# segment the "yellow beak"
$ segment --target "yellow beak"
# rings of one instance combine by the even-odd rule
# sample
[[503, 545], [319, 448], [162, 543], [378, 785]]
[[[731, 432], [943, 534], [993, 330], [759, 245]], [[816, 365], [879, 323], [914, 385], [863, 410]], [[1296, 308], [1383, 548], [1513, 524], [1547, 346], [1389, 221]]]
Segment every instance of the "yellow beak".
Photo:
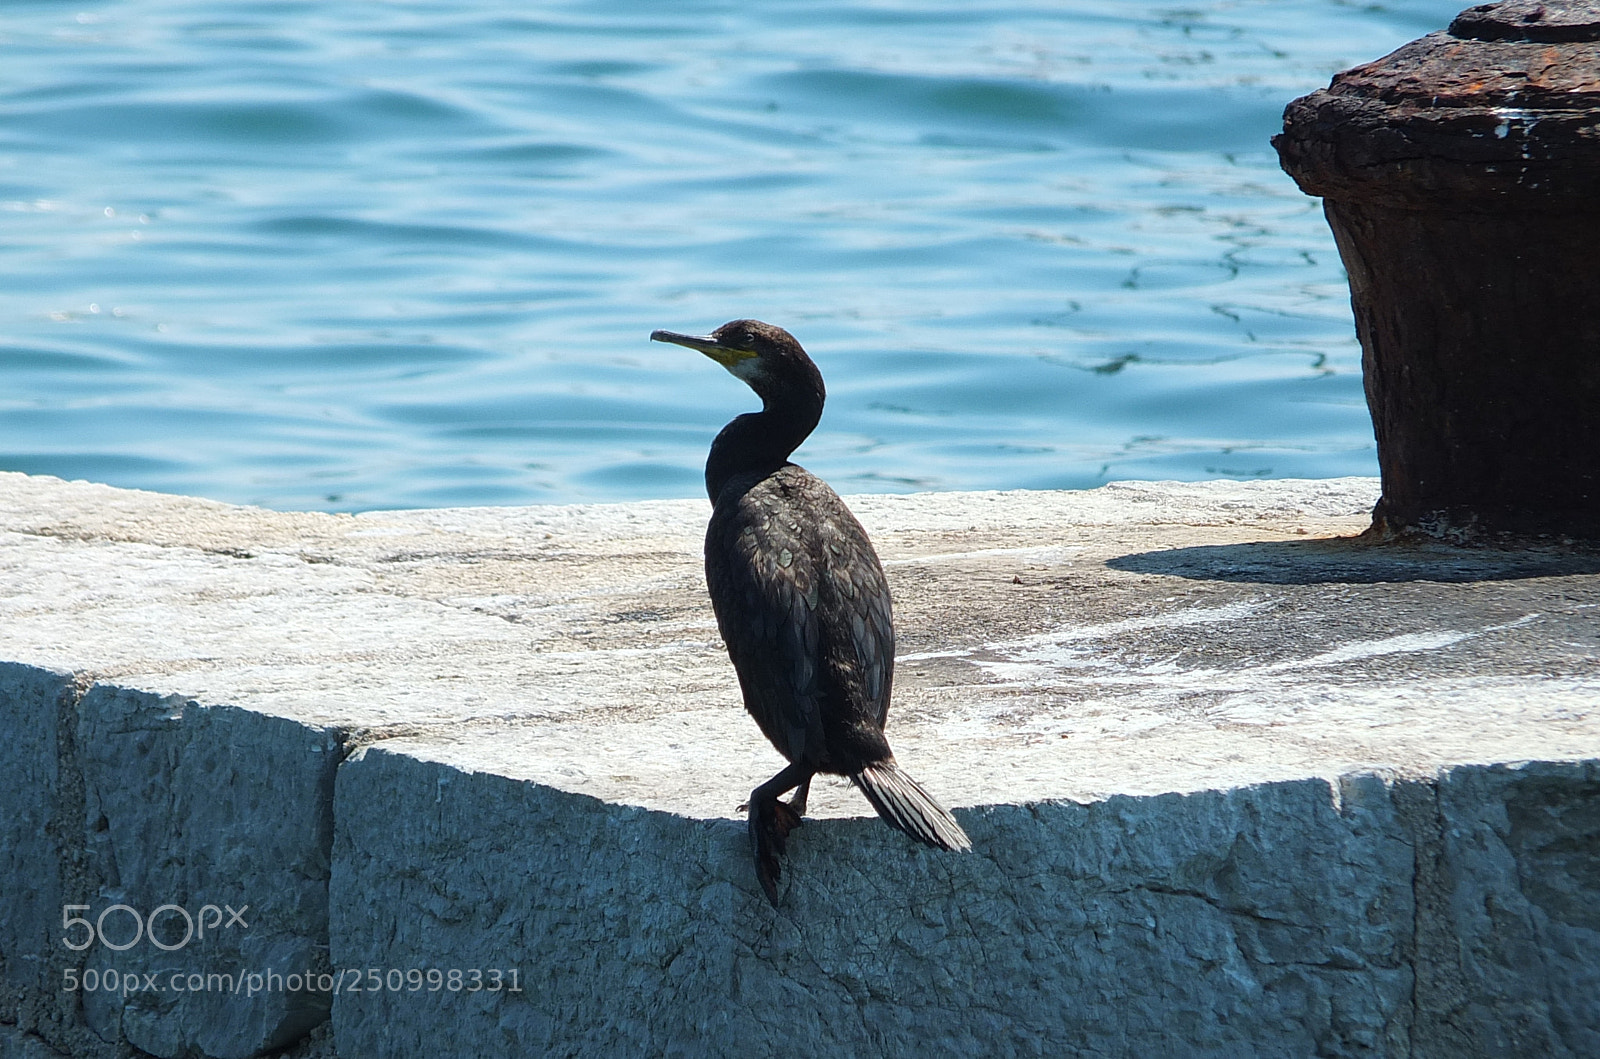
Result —
[[756, 352], [723, 344], [709, 336], [692, 336], [664, 330], [654, 330], [651, 335], [651, 340], [675, 344], [697, 350], [731, 370], [736, 365], [744, 361], [759, 356]]

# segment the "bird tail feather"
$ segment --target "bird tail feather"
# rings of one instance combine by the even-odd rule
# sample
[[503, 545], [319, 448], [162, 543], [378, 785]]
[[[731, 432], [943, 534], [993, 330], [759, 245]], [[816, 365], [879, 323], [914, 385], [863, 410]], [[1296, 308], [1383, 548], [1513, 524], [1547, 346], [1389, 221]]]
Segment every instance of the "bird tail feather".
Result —
[[940, 805], [923, 787], [892, 760], [868, 764], [859, 772], [849, 777], [865, 796], [885, 822], [932, 847], [953, 851], [971, 850], [971, 841], [952, 814]]

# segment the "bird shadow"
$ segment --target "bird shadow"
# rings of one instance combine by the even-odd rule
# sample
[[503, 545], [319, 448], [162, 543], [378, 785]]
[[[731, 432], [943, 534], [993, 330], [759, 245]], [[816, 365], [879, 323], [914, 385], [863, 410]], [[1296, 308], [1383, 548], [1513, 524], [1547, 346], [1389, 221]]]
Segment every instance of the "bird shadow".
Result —
[[1600, 573], [1600, 550], [1542, 545], [1516, 550], [1457, 546], [1433, 541], [1373, 541], [1362, 536], [1193, 546], [1129, 554], [1108, 560], [1106, 566], [1123, 572], [1177, 576], [1189, 579], [1286, 585], [1365, 584], [1424, 581], [1454, 583], [1509, 580]]

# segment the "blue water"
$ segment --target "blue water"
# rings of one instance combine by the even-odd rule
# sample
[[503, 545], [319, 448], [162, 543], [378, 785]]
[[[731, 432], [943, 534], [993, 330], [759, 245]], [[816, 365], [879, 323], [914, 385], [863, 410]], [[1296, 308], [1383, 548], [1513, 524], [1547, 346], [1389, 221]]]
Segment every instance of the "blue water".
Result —
[[1166, 5], [1125, 2], [566, 2], [519, 7], [474, 1], [379, 3], [146, 0], [137, 4], [8, 3], [0, 27], [0, 467], [284, 508], [354, 509], [696, 496], [708, 441], [727, 418], [753, 406], [749, 391], [702, 356], [646, 341], [653, 327], [699, 332], [744, 315], [788, 326], [814, 354], [830, 384], [824, 424], [797, 457], [845, 492], [1094, 485], [1109, 479], [1319, 476], [1376, 473], [1344, 278], [1319, 208], [1281, 173], [1268, 143], [1286, 101], [1447, 22], [1462, 0], [1356, 4], [1317, 0], [1235, 0]]

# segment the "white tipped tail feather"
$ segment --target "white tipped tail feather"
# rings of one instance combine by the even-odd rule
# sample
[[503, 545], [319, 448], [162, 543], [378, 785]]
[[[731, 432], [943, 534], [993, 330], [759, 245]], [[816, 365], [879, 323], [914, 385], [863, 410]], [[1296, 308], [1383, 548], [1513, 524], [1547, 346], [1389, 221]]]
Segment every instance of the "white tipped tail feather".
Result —
[[892, 826], [933, 847], [953, 851], [971, 850], [970, 840], [955, 818], [892, 759], [868, 765], [850, 778], [866, 797], [883, 820]]

